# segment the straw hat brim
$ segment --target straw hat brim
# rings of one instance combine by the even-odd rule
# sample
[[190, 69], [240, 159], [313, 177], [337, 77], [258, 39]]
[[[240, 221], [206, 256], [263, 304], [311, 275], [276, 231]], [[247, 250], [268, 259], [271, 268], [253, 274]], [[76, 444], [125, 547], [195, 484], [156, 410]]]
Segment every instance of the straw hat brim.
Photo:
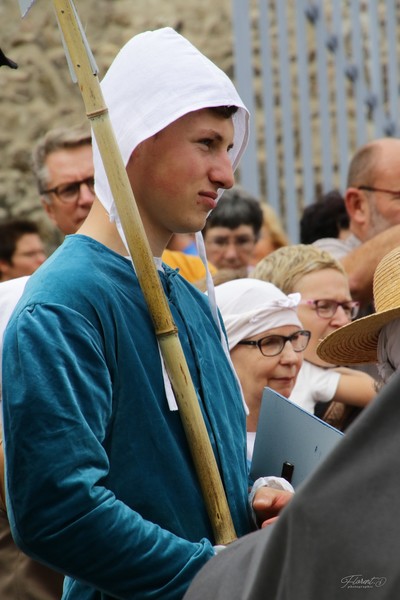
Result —
[[330, 334], [320, 342], [317, 348], [317, 353], [320, 358], [325, 361], [334, 364], [343, 365], [373, 363], [377, 362], [377, 348], [379, 333], [384, 325], [400, 316], [400, 307], [391, 309], [363, 317], [338, 329]]

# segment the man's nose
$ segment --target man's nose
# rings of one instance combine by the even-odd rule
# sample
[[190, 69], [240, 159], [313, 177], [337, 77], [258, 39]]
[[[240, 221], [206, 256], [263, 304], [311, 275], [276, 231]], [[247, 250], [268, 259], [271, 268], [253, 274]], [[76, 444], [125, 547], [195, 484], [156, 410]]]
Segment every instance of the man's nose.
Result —
[[213, 166], [210, 172], [210, 179], [218, 188], [229, 189], [234, 185], [234, 176], [232, 164], [230, 159], [228, 155], [222, 157], [218, 157], [218, 161]]
[[238, 257], [238, 249], [236, 244], [234, 241], [230, 241], [226, 244], [224, 254], [225, 254], [225, 258], [233, 259]]
[[95, 196], [94, 192], [91, 189], [84, 181], [83, 183], [81, 183], [79, 191], [78, 204], [83, 205], [92, 204], [94, 200]]

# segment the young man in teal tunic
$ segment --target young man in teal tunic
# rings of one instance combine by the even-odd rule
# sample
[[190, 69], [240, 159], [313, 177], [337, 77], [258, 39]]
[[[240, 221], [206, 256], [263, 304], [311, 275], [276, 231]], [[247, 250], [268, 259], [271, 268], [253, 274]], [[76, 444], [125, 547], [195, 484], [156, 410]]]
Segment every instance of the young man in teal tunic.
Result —
[[[94, 142], [94, 156], [97, 199], [78, 234], [70, 236], [31, 279], [8, 327], [4, 345], [4, 424], [9, 518], [15, 540], [25, 552], [66, 574], [63, 599], [80, 600], [159, 598], [176, 600], [182, 597], [194, 575], [215, 554], [213, 534], [178, 412], [171, 409], [153, 325], [124, 242], [124, 237], [98, 150]], [[221, 190], [233, 186], [233, 172], [244, 149], [247, 137], [247, 112], [229, 79], [180, 35], [168, 28], [135, 36], [118, 54], [101, 85], [153, 256], [160, 257], [173, 232], [200, 232], [211, 209], [215, 206]], [[159, 273], [181, 341], [225, 489], [236, 532], [240, 536], [254, 528], [248, 498], [245, 440], [245, 413], [237, 383], [220, 341], [220, 333], [205, 297], [159, 259], [155, 258]], [[262, 486], [251, 501], [260, 522], [275, 515], [287, 501], [290, 494]]]

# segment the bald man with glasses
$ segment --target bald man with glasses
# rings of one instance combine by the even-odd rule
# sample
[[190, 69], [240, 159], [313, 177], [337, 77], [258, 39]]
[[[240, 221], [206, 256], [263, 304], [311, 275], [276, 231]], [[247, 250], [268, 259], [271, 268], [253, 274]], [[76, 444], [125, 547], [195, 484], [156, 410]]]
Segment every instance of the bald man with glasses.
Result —
[[349, 218], [350, 235], [343, 240], [334, 238], [325, 238], [313, 243], [319, 248], [327, 251], [342, 263], [349, 278], [350, 288], [353, 298], [361, 302], [361, 316], [369, 312], [369, 306], [372, 302], [372, 287], [373, 275], [376, 267], [385, 254], [400, 245], [400, 140], [396, 138], [382, 138], [371, 141], [358, 149], [350, 162], [347, 180], [347, 188], [344, 195], [346, 208]]

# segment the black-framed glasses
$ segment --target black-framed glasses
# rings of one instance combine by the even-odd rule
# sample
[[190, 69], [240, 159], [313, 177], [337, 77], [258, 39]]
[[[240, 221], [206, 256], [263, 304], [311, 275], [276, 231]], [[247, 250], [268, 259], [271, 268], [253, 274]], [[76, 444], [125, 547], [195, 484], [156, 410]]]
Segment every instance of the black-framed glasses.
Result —
[[394, 199], [399, 200], [400, 200], [400, 189], [399, 191], [383, 189], [370, 186], [358, 186], [357, 189], [367, 191], [373, 192], [384, 193], [392, 195]]
[[360, 303], [356, 301], [351, 301], [339, 302], [334, 300], [324, 299], [318, 300], [307, 300], [301, 301], [301, 304], [305, 304], [310, 305], [314, 307], [319, 317], [328, 319], [333, 317], [336, 313], [339, 306], [341, 307], [348, 318], [352, 320], [357, 317], [360, 307]]
[[73, 203], [77, 201], [79, 197], [81, 190], [81, 185], [86, 185], [89, 189], [91, 193], [94, 193], [94, 185], [95, 181], [93, 176], [81, 180], [63, 184], [61, 184], [51, 189], [41, 190], [41, 194], [49, 194], [53, 193], [58, 197], [61, 202], [66, 203]]
[[243, 340], [238, 342], [237, 344], [253, 346], [257, 346], [262, 354], [267, 357], [272, 357], [280, 354], [283, 350], [287, 342], [291, 343], [292, 347], [295, 352], [301, 352], [305, 350], [311, 336], [311, 332], [307, 330], [300, 330], [295, 332], [289, 336], [277, 335], [276, 334], [263, 337], [257, 340]]

